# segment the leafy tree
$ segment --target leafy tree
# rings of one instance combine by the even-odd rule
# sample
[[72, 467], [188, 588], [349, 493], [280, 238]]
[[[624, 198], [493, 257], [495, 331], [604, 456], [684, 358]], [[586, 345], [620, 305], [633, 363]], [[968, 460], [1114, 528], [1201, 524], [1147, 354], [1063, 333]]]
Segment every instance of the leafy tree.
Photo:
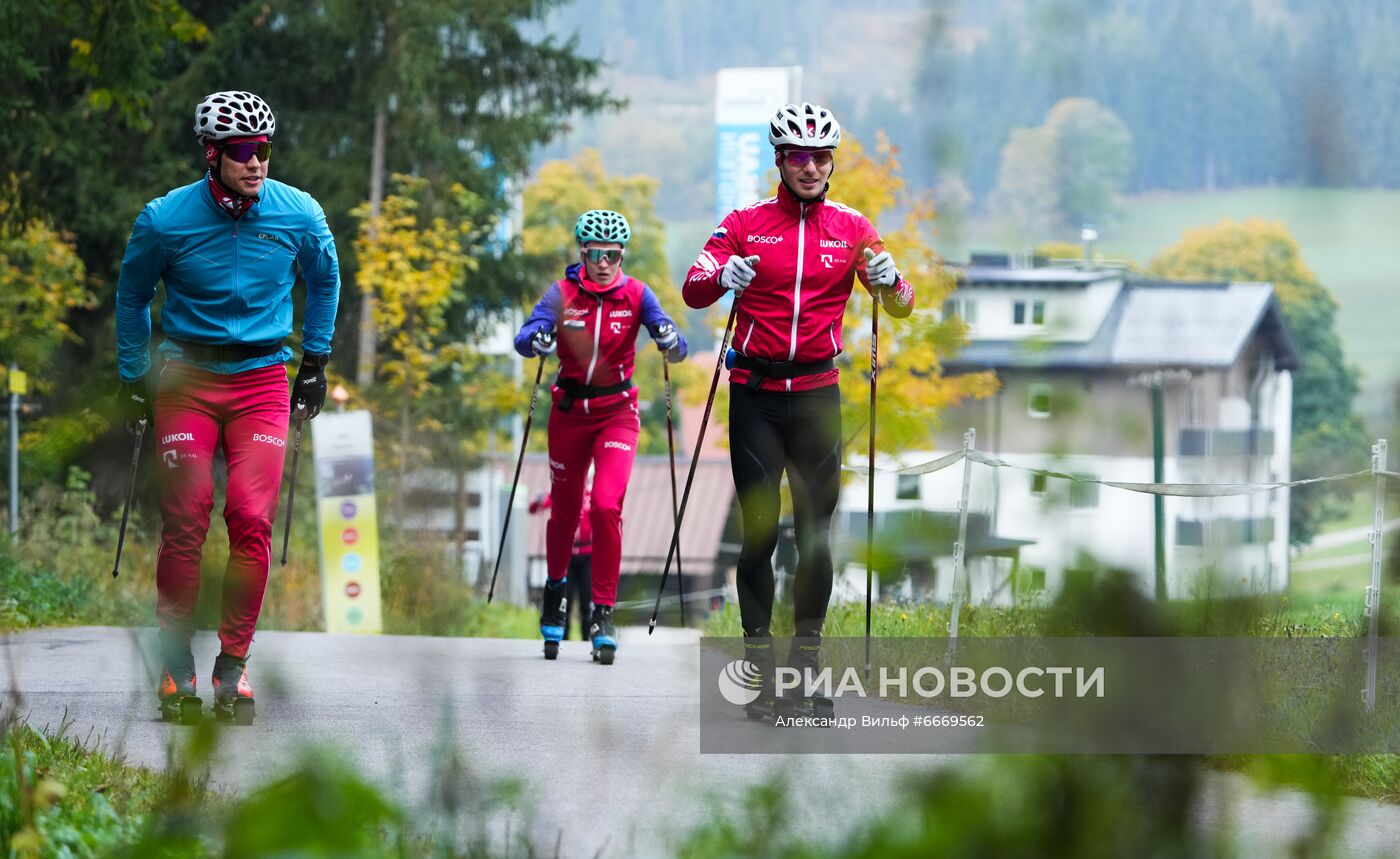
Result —
[[1043, 126], [1031, 129], [1015, 129], [1003, 150], [997, 185], [989, 200], [991, 213], [1019, 233], [1022, 240], [1032, 241], [1086, 223], [1102, 223], [1115, 212], [1118, 196], [1130, 164], [1131, 135], [1118, 117], [1090, 99], [1076, 98], [1061, 100], [1049, 113]]
[[5, 216], [22, 221], [44, 216], [79, 236], [89, 269], [107, 273], [87, 251], [99, 248], [120, 258], [120, 246], [130, 226], [132, 175], [144, 175], [149, 161], [162, 155], [140, 149], [138, 141], [151, 127], [151, 110], [169, 67], [209, 37], [207, 29], [175, 0], [94, 3], [57, 0], [39, 4], [6, 3], [0, 10], [0, 174], [18, 178], [8, 190], [17, 202]]
[[[69, 321], [72, 314], [93, 304], [85, 268], [73, 247], [72, 237], [55, 230], [53, 225], [37, 217], [19, 222], [14, 210], [16, 196], [0, 200], [0, 367], [12, 363], [28, 374], [33, 391], [42, 394], [52, 389], [54, 360], [61, 347], [77, 340]], [[102, 417], [85, 411], [44, 416], [27, 422], [21, 437], [25, 470], [51, 477], [58, 477], [74, 451], [91, 443], [107, 427]], [[12, 176], [8, 186], [13, 190], [19, 182]]]
[[[522, 242], [529, 272], [537, 284], [531, 303], [543, 292], [544, 285], [562, 277], [566, 266], [579, 261], [573, 229], [578, 216], [589, 209], [612, 209], [626, 216], [633, 231], [624, 262], [624, 273], [650, 284], [663, 308], [683, 327], [685, 306], [665, 260], [665, 225], [654, 212], [658, 181], [648, 176], [611, 176], [604, 169], [600, 153], [586, 148], [570, 161], [550, 161], [541, 166], [534, 181], [524, 189], [524, 215]], [[642, 399], [642, 429], [638, 444], [639, 453], [666, 454], [665, 404], [660, 353], [651, 346], [649, 335], [639, 332], [635, 375]], [[701, 371], [687, 362], [670, 366], [674, 405], [679, 405], [679, 391], [703, 397], [705, 390]]]
[[[1344, 362], [1341, 343], [1335, 329], [1336, 302], [1302, 260], [1298, 245], [1282, 223], [1251, 219], [1239, 224], [1227, 219], [1212, 227], [1192, 229], [1151, 263], [1151, 272], [1162, 277], [1271, 282], [1275, 285], [1285, 316], [1302, 356], [1303, 365], [1293, 377], [1292, 456], [1294, 479], [1310, 478], [1361, 467], [1368, 449], [1365, 427], [1352, 406], [1359, 390], [1358, 371]], [[1291, 493], [1290, 540], [1296, 545], [1309, 543], [1324, 523], [1343, 517], [1353, 488], [1337, 482], [1296, 487]]]
[[[11, 199], [0, 198], [0, 363], [12, 362], [36, 377], [37, 384], [44, 385], [44, 372], [61, 344], [75, 340], [68, 318], [73, 311], [90, 306], [94, 298], [88, 290], [85, 267], [74, 249], [71, 237], [57, 232], [52, 224], [38, 218], [16, 223], [13, 219], [15, 203]], [[9, 185], [12, 190], [19, 182], [11, 175]]]
[[988, 200], [990, 213], [1017, 233], [1021, 241], [1031, 241], [1057, 231], [1061, 224], [1060, 213], [1061, 207], [1060, 190], [1056, 170], [1056, 144], [1053, 134], [1043, 128], [1021, 128], [1013, 130], [1004, 148], [996, 186]]
[[459, 184], [451, 188], [453, 198], [441, 207], [451, 215], [432, 215], [425, 203], [428, 187], [425, 179], [396, 174], [392, 179], [395, 191], [387, 197], [378, 215], [371, 217], [366, 204], [353, 212], [363, 223], [354, 248], [361, 264], [359, 286], [376, 298], [376, 325], [389, 332], [379, 373], [385, 383], [383, 404], [394, 403], [387, 411], [398, 428], [398, 445], [394, 453], [402, 478], [416, 459], [413, 454], [415, 430], [426, 431], [434, 427], [421, 425], [414, 405], [432, 393], [434, 375], [444, 369], [443, 360], [455, 356], [444, 354], [446, 313], [454, 293], [464, 290], [475, 263], [463, 242], [474, 232], [471, 219], [481, 204]]
[[1056, 174], [1061, 222], [1073, 226], [1088, 223], [1104, 223], [1116, 212], [1119, 194], [1130, 168], [1132, 136], [1124, 123], [1112, 112], [1088, 98], [1069, 98], [1056, 103], [1046, 118], [1045, 127], [1056, 142]]

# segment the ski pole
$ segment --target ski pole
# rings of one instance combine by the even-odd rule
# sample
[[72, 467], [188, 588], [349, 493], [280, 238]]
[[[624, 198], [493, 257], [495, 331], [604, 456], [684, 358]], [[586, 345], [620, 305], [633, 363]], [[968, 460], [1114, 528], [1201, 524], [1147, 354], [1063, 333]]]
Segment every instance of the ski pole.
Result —
[[729, 338], [737, 315], [737, 297], [732, 305], [722, 340], [706, 404], [679, 507], [676, 513], [673, 534], [648, 631], [649, 635], [653, 634], [657, 621], [661, 599], [672, 562], [676, 555], [679, 547], [679, 531], [686, 509], [717, 387], [720, 372], [723, 367], [728, 348]]
[[545, 356], [541, 355], [533, 388], [528, 412], [522, 435], [521, 447], [515, 470], [513, 481], [505, 513], [502, 532], [495, 562], [491, 584], [488, 593], [488, 605], [492, 600], [505, 544], [515, 495], [517, 489], [536, 402], [538, 390], [540, 386], [545, 366]]
[[118, 577], [120, 564], [124, 546], [124, 540], [137, 477], [140, 452], [147, 424], [147, 419], [143, 418], [138, 421], [132, 458], [127, 491], [119, 531], [119, 536], [112, 573], [113, 578]]
[[[871, 597], [874, 556], [873, 550], [876, 420], [876, 401], [878, 366], [878, 336], [879, 298], [877, 293], [872, 292], [872, 308], [871, 321], [872, 327], [868, 457], [868, 491], [866, 563], [865, 650], [865, 677], [869, 678], [871, 671], [871, 618], [872, 606]], [[867, 247], [865, 254], [867, 262], [874, 257], [873, 251]]]
[[292, 513], [298, 474], [299, 457], [301, 446], [303, 424], [306, 408], [304, 402], [298, 401], [296, 412], [294, 445], [292, 463], [292, 472], [287, 501], [284, 526], [284, 543], [281, 555], [280, 564], [284, 567], [287, 562], [289, 537], [292, 520]]
[[663, 374], [666, 399], [666, 404], [671, 493], [674, 525], [676, 530], [678, 547], [676, 559], [678, 582], [678, 597], [680, 604], [681, 623], [683, 627], [687, 625], [683, 574], [681, 554], [679, 550], [679, 531], [680, 527], [675, 462], [675, 453], [671, 388], [669, 376], [669, 364], [663, 354]]

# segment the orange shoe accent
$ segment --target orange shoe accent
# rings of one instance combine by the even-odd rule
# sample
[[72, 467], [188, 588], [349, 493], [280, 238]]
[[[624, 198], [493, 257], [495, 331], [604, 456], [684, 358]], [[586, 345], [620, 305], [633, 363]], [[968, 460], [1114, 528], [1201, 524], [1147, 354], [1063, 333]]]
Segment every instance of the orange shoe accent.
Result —
[[[158, 686], [158, 698], [161, 700], [177, 697], [179, 693], [178, 685], [167, 668], [163, 673]], [[192, 695], [197, 690], [195, 674], [189, 678], [189, 683]]]

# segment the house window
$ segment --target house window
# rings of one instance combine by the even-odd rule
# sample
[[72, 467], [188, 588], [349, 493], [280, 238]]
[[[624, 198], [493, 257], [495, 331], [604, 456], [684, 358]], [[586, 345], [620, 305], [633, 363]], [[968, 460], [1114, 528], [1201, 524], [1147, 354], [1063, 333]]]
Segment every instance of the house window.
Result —
[[1075, 474], [1076, 480], [1071, 481], [1070, 496], [1071, 509], [1091, 509], [1098, 507], [1099, 484], [1085, 481], [1095, 479], [1094, 475], [1082, 474]]
[[1025, 301], [1015, 301], [1013, 305], [1013, 324], [1019, 326], [1029, 323], [1033, 325], [1044, 325], [1045, 315], [1045, 301], [1034, 301], [1029, 303]]
[[949, 298], [944, 305], [944, 319], [959, 317], [969, 326], [977, 323], [977, 307], [976, 302], [970, 299], [957, 299]]
[[1046, 475], [1039, 473], [1033, 473], [1031, 476], [1031, 482], [1030, 491], [1032, 495], [1039, 496], [1045, 495], [1047, 488], [1047, 479]]
[[896, 496], [897, 500], [919, 500], [921, 496], [919, 475], [915, 474], [897, 474]]
[[1040, 383], [1034, 383], [1028, 386], [1028, 413], [1030, 417], [1039, 418], [1048, 418], [1051, 414], [1052, 385]]
[[1176, 525], [1176, 544], [1180, 546], [1205, 546], [1205, 528], [1203, 522], [1195, 520], [1178, 519]]

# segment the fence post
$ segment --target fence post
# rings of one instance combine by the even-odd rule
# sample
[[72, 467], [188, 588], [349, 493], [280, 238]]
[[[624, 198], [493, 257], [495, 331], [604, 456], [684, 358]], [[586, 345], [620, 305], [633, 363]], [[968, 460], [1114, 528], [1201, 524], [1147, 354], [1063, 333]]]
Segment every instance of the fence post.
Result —
[[963, 458], [963, 473], [961, 493], [958, 505], [959, 515], [958, 538], [954, 545], [953, 568], [953, 578], [951, 598], [951, 613], [949, 627], [949, 643], [947, 657], [949, 661], [953, 658], [957, 643], [960, 609], [962, 604], [965, 579], [966, 534], [969, 502], [971, 459], [969, 455], [975, 448], [975, 429], [970, 428], [964, 433]]
[[1387, 440], [1381, 439], [1373, 445], [1371, 469], [1375, 477], [1375, 489], [1373, 519], [1373, 526], [1368, 536], [1371, 544], [1371, 584], [1366, 588], [1365, 613], [1369, 620], [1369, 627], [1366, 654], [1366, 684], [1364, 692], [1365, 707], [1369, 714], [1375, 709], [1378, 648], [1378, 632], [1380, 608], [1380, 592], [1384, 518], [1385, 480], [1384, 473], [1387, 469]]

